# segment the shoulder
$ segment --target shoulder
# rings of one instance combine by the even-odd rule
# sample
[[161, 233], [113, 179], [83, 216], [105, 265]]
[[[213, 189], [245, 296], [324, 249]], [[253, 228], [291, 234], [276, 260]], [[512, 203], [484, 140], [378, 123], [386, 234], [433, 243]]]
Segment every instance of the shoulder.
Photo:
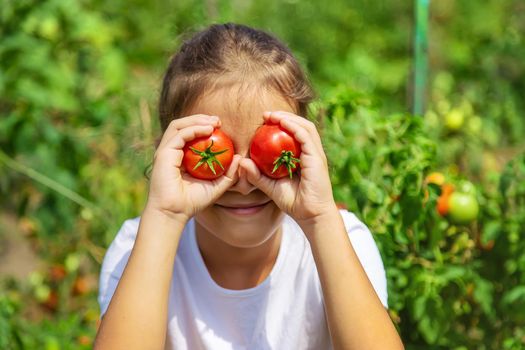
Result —
[[130, 252], [133, 247], [137, 234], [140, 221], [140, 217], [136, 217], [131, 219], [125, 220], [106, 252], [102, 266], [102, 270], [113, 269], [115, 264], [115, 260], [121, 260], [122, 256]]
[[[343, 220], [348, 237], [353, 248], [360, 262], [383, 305], [387, 307], [387, 302], [388, 298], [386, 274], [381, 256], [372, 234], [369, 229], [355, 214], [342, 208], [339, 212]], [[308, 256], [308, 259], [302, 259], [308, 261], [313, 260], [307, 239], [298, 224], [288, 216], [286, 223], [290, 225], [288, 230], [291, 243], [286, 245], [290, 247], [290, 249], [300, 253], [305, 257]]]
[[388, 300], [386, 274], [380, 252], [376, 244], [373, 236], [368, 228], [354, 213], [341, 209], [339, 212], [343, 219], [348, 236], [355, 251], [367, 275], [383, 305], [387, 308], [387, 298]]
[[[372, 235], [369, 229], [363, 222], [359, 220], [355, 214], [346, 210], [341, 209], [339, 212], [342, 218], [348, 235], [354, 249], [357, 253], [360, 259], [365, 259], [369, 252], [370, 253], [379, 255], [379, 252]], [[288, 226], [288, 230], [291, 234], [291, 240], [293, 240], [295, 245], [299, 244], [305, 247], [309, 245], [307, 240], [300, 227], [291, 217], [287, 216], [285, 222]]]
[[344, 209], [340, 209], [339, 212], [343, 219], [346, 230], [353, 246], [357, 253], [367, 251], [378, 252], [378, 249], [372, 234], [369, 229], [355, 214]]
[[118, 232], [115, 238], [115, 241], [119, 241], [122, 242], [131, 240], [135, 240], [140, 222], [140, 216], [138, 217], [132, 218], [125, 220]]
[[126, 220], [122, 225], [106, 252], [102, 264], [99, 279], [99, 291], [98, 300], [102, 316], [106, 312], [107, 308], [129, 258], [136, 238], [140, 221], [140, 217], [131, 219]]

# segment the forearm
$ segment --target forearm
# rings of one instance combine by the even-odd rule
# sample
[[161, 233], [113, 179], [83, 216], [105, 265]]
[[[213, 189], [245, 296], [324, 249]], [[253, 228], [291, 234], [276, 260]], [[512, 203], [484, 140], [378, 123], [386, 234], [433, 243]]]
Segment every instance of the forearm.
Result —
[[336, 208], [330, 214], [307, 223], [300, 223], [309, 241], [320, 278], [323, 293], [328, 324], [333, 344], [336, 349], [403, 349], [403, 346], [395, 328], [362, 267], [348, 237], [342, 218]]
[[100, 326], [95, 343], [95, 349], [163, 349], [166, 335], [169, 289], [171, 281], [174, 261], [180, 237], [186, 221], [152, 210], [146, 209], [142, 216], [136, 240], [128, 262]]

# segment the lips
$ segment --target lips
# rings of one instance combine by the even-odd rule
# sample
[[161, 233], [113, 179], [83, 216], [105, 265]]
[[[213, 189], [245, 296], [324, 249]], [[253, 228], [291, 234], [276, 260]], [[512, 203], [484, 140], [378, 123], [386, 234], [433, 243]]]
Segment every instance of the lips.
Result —
[[258, 203], [235, 204], [227, 205], [215, 204], [219, 207], [230, 213], [237, 215], [252, 215], [264, 209], [270, 201], [266, 201], [268, 202]]

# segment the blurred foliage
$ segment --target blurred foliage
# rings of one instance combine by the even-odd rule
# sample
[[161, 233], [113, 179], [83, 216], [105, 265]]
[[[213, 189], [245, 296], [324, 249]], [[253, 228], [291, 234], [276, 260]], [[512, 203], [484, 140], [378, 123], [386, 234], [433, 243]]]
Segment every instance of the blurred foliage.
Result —
[[[423, 119], [401, 114], [386, 115], [379, 113], [372, 100], [355, 90], [342, 87], [327, 100], [322, 111], [325, 149], [331, 162], [332, 178], [336, 200], [346, 204], [350, 210], [358, 214], [375, 234], [387, 271], [391, 317], [397, 321], [402, 337], [410, 348], [426, 348], [430, 345], [444, 348], [509, 349], [525, 348], [523, 333], [525, 322], [520, 304], [524, 301], [523, 277], [525, 256], [520, 237], [525, 232], [524, 215], [525, 152], [509, 162], [503, 173], [492, 180], [492, 185], [479, 186], [478, 191], [484, 211], [478, 221], [468, 225], [455, 225], [437, 214], [436, 203], [440, 191], [439, 187], [424, 182], [425, 176], [438, 167], [436, 154], [439, 143], [429, 137], [433, 133]], [[462, 173], [448, 178], [461, 178]]]
[[[154, 140], [158, 135], [155, 106], [162, 73], [170, 56], [185, 37], [213, 22], [234, 21], [265, 29], [283, 39], [303, 62], [321, 98], [313, 107], [322, 129], [326, 151], [331, 161], [335, 197], [369, 224], [380, 247], [388, 275], [391, 314], [409, 349], [525, 349], [525, 247], [522, 239], [525, 232], [525, 99], [525, 21], [525, 4], [520, 0], [458, 1], [431, 1], [430, 46], [430, 82], [426, 113], [422, 119], [404, 114], [411, 102], [411, 70], [413, 14], [412, 1], [380, 0], [371, 5], [365, 0], [321, 2], [317, 1], [193, 0], [77, 0], [0, 0], [0, 206], [5, 216], [0, 217], [0, 243], [14, 233], [3, 221], [14, 219], [18, 231], [38, 255], [42, 263], [25, 281], [6, 278], [0, 282], [0, 348], [89, 349], [97, 326], [96, 281], [103, 254], [124, 219], [140, 214], [148, 188], [143, 173], [150, 161]], [[468, 225], [453, 225], [437, 214], [434, 208], [441, 189], [424, 182], [425, 175], [437, 169], [453, 179], [468, 179], [476, 184], [481, 211], [477, 221]]]

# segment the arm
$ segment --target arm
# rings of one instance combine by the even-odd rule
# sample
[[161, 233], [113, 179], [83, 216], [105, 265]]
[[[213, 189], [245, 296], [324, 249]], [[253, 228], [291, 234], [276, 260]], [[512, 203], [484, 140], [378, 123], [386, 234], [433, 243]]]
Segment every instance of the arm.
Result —
[[251, 159], [242, 159], [241, 166], [246, 171], [249, 181], [258, 187], [277, 203], [279, 207], [293, 218], [302, 228], [309, 241], [320, 278], [331, 337], [336, 349], [404, 349], [396, 330], [367, 277], [349, 240], [343, 220], [335, 205], [328, 170], [328, 164], [319, 135], [314, 124], [304, 118], [285, 111], [274, 111], [264, 113], [264, 120], [279, 124], [293, 134], [295, 139], [301, 144], [300, 167], [300, 176], [293, 179], [286, 179], [273, 180], [262, 175]]
[[100, 326], [95, 343], [95, 349], [162, 349], [164, 345], [167, 323], [168, 295], [176, 252], [181, 235], [186, 222], [179, 217], [171, 216], [153, 209], [147, 208], [143, 213], [134, 247], [114, 295]]
[[323, 293], [328, 324], [335, 349], [404, 349], [396, 330], [367, 277], [349, 240], [341, 215], [335, 207], [325, 215], [299, 223], [309, 240], [320, 278]]
[[215, 127], [220, 127], [220, 121], [216, 118], [203, 115], [194, 115], [174, 120], [166, 130], [155, 154], [147, 204], [142, 216], [135, 243], [126, 266], [105, 315], [102, 320], [95, 342], [95, 349], [163, 349], [166, 337], [169, 299], [169, 291], [178, 244], [186, 222], [196, 213], [212, 203], [237, 181], [240, 155], [235, 156], [225, 175], [212, 181], [204, 181], [195, 179], [180, 170], [183, 158], [183, 148], [186, 143], [198, 137], [209, 136]]

